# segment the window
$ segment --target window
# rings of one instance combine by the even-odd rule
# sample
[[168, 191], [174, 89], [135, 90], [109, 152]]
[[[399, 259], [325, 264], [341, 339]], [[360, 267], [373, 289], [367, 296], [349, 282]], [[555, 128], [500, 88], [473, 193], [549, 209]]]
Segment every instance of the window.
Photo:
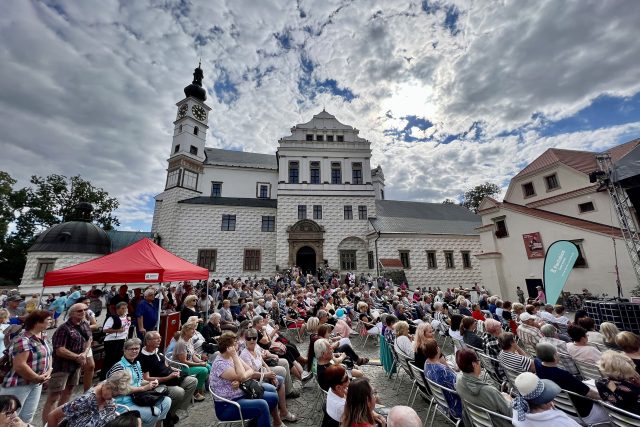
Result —
[[210, 271], [215, 272], [216, 270], [217, 250], [213, 249], [199, 249], [198, 252], [198, 260], [197, 265], [201, 267], [206, 268]]
[[362, 172], [362, 163], [353, 163], [352, 166], [352, 184], [361, 184], [363, 183]]
[[571, 242], [577, 247], [578, 251], [578, 255], [575, 262], [574, 267], [575, 268], [587, 268], [588, 266], [584, 252], [583, 245], [583, 239], [578, 239], [580, 240], [572, 240]]
[[358, 211], [359, 219], [362, 220], [366, 220], [368, 216], [367, 215], [367, 206], [361, 205], [362, 206], [358, 206]]
[[315, 161], [310, 163], [310, 183], [313, 184], [320, 184], [321, 182], [320, 169], [320, 162]]
[[316, 141], [323, 141], [324, 139], [323, 135], [316, 135]]
[[211, 191], [211, 197], [221, 197], [222, 182], [212, 182]]
[[192, 145], [190, 147], [190, 154], [194, 155], [198, 155], [198, 148]]
[[262, 224], [261, 231], [264, 232], [274, 232], [275, 230], [275, 216], [262, 216]]
[[298, 218], [299, 220], [308, 218], [307, 217], [307, 212], [306, 205], [298, 205]]
[[560, 187], [558, 181], [556, 173], [548, 176], [544, 177], [545, 183], [548, 192], [549, 191], [556, 189]]
[[269, 198], [269, 186], [267, 185], [262, 185], [262, 183], [259, 187], [259, 193], [258, 197], [262, 199], [266, 199]]
[[260, 271], [261, 255], [261, 251], [258, 249], [245, 249], [244, 254], [244, 271]]
[[436, 252], [434, 251], [427, 251], [427, 255], [428, 267], [430, 269], [437, 269], [437, 263]]
[[375, 268], [374, 255], [373, 251], [369, 251], [368, 254], [368, 268], [371, 270]]
[[333, 142], [334, 140], [334, 136], [332, 135], [327, 135], [326, 139], [328, 143], [329, 142]]
[[356, 251], [352, 250], [340, 250], [340, 264], [341, 270], [356, 270]]
[[381, 189], [380, 191], [381, 195], [381, 199], [384, 200], [384, 190]]
[[236, 215], [232, 215], [224, 214], [222, 216], [222, 225], [221, 230], [224, 231], [235, 231], [236, 223]]
[[289, 183], [296, 184], [299, 182], [299, 162], [297, 161], [290, 161], [289, 164]]
[[352, 206], [350, 205], [345, 205], [344, 208], [344, 219], [347, 220], [352, 220], [353, 218]]
[[167, 177], [167, 179], [166, 188], [170, 188], [175, 187], [179, 185], [180, 171], [180, 169], [174, 169], [176, 170], [169, 171]]
[[183, 124], [179, 125], [179, 132], [180, 134], [183, 130], [183, 125], [181, 125]]
[[534, 196], [536, 195], [534, 186], [532, 182], [530, 182], [522, 185], [523, 193], [525, 198]]
[[331, 183], [334, 184], [340, 184], [342, 183], [341, 170], [341, 164], [338, 162], [333, 162], [331, 165]]
[[405, 269], [410, 269], [410, 262], [409, 251], [405, 250], [400, 250], [399, 253], [400, 259], [402, 264]]
[[38, 259], [38, 262], [36, 270], [36, 274], [35, 279], [44, 279], [45, 274], [48, 272], [53, 270], [54, 268], [55, 263], [55, 259]]
[[318, 220], [322, 219], [322, 206], [320, 205], [314, 205], [313, 208], [313, 218], [314, 220]]
[[199, 128], [196, 126], [195, 125], [193, 132], [194, 135], [198, 135], [199, 131]]
[[313, 134], [306, 134], [306, 141], [313, 141]]
[[585, 213], [595, 211], [595, 207], [592, 201], [589, 202], [585, 202], [585, 203], [578, 204], [579, 212], [581, 213]]
[[509, 236], [506, 225], [505, 219], [496, 219], [494, 221], [496, 229], [495, 234], [496, 238], [504, 238]]
[[468, 269], [472, 268], [470, 253], [469, 251], [461, 251], [462, 260], [463, 268]]
[[174, 149], [174, 154], [179, 152], [180, 148], [180, 144], [177, 144]]
[[446, 268], [451, 269], [455, 268], [454, 262], [453, 251], [444, 251]]
[[344, 142], [344, 136], [342, 135], [337, 135], [337, 142]]
[[183, 187], [195, 190], [197, 187], [198, 175], [196, 172], [190, 171], [185, 169], [183, 172], [183, 180], [182, 185]]

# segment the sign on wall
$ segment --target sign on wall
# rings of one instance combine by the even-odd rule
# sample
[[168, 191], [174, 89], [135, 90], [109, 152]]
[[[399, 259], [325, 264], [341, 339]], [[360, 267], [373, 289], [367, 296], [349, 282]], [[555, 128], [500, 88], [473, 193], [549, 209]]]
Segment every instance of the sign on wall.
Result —
[[545, 258], [544, 249], [539, 231], [533, 233], [523, 234], [523, 238], [525, 247], [527, 254], [528, 259]]

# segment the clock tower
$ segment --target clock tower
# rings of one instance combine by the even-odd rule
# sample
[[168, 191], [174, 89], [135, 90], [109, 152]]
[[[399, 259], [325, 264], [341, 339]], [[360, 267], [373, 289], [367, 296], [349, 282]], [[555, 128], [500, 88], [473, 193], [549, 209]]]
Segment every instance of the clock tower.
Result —
[[178, 186], [196, 190], [198, 186], [198, 177], [203, 171], [204, 153], [207, 129], [208, 115], [211, 108], [205, 104], [206, 96], [206, 90], [202, 87], [203, 73], [200, 63], [194, 71], [192, 83], [184, 88], [185, 98], [176, 104], [177, 108], [176, 119], [174, 123], [174, 131], [167, 176], [166, 189]]

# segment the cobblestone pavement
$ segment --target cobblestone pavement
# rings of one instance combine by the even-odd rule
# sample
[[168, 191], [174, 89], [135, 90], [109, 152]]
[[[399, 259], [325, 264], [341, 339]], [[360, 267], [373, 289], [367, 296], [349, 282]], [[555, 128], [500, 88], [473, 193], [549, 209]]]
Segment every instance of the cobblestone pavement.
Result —
[[[396, 381], [396, 375], [392, 380], [388, 378], [381, 366], [366, 365], [361, 367], [366, 377], [370, 379], [373, 386], [378, 392], [381, 403], [388, 407], [407, 404], [412, 383], [403, 372], [400, 376], [400, 380]], [[301, 396], [296, 399], [287, 399], [288, 407], [290, 411], [298, 416], [298, 421], [294, 423], [287, 423], [288, 427], [320, 427], [322, 419], [322, 410], [316, 382], [311, 380], [301, 390]], [[183, 416], [177, 426], [182, 427], [205, 427], [218, 425], [214, 415], [212, 402], [208, 394], [204, 402], [196, 402], [188, 412], [187, 417]], [[379, 359], [379, 350], [374, 340], [370, 339], [362, 350], [363, 342], [359, 336], [352, 339], [352, 345], [360, 356]], [[421, 419], [425, 419], [428, 405], [425, 401], [418, 397], [415, 401], [414, 407]], [[38, 411], [33, 421], [33, 426], [41, 426], [41, 410], [47, 395], [43, 393]], [[308, 339], [306, 336], [304, 341], [297, 345], [302, 354], [306, 354], [308, 346]], [[449, 424], [437, 413], [434, 426]], [[300, 382], [295, 382], [296, 389], [301, 387]], [[79, 386], [75, 395], [79, 394], [80, 388]]]

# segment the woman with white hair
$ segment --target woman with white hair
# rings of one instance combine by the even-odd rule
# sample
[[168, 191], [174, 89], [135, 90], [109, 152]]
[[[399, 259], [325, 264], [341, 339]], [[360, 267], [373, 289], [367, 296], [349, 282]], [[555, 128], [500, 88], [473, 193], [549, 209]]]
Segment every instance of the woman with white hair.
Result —
[[116, 373], [94, 387], [82, 395], [67, 403], [58, 407], [47, 415], [47, 423], [49, 427], [57, 427], [62, 420], [65, 419], [68, 427], [101, 427], [117, 417], [118, 415], [114, 398], [120, 396], [128, 394], [130, 390], [131, 374], [127, 371], [122, 370]]
[[598, 363], [598, 367], [604, 378], [596, 381], [596, 386], [599, 393], [603, 400], [610, 403], [623, 410], [640, 415], [640, 375], [636, 371], [634, 361], [625, 354], [609, 350], [603, 353]]

